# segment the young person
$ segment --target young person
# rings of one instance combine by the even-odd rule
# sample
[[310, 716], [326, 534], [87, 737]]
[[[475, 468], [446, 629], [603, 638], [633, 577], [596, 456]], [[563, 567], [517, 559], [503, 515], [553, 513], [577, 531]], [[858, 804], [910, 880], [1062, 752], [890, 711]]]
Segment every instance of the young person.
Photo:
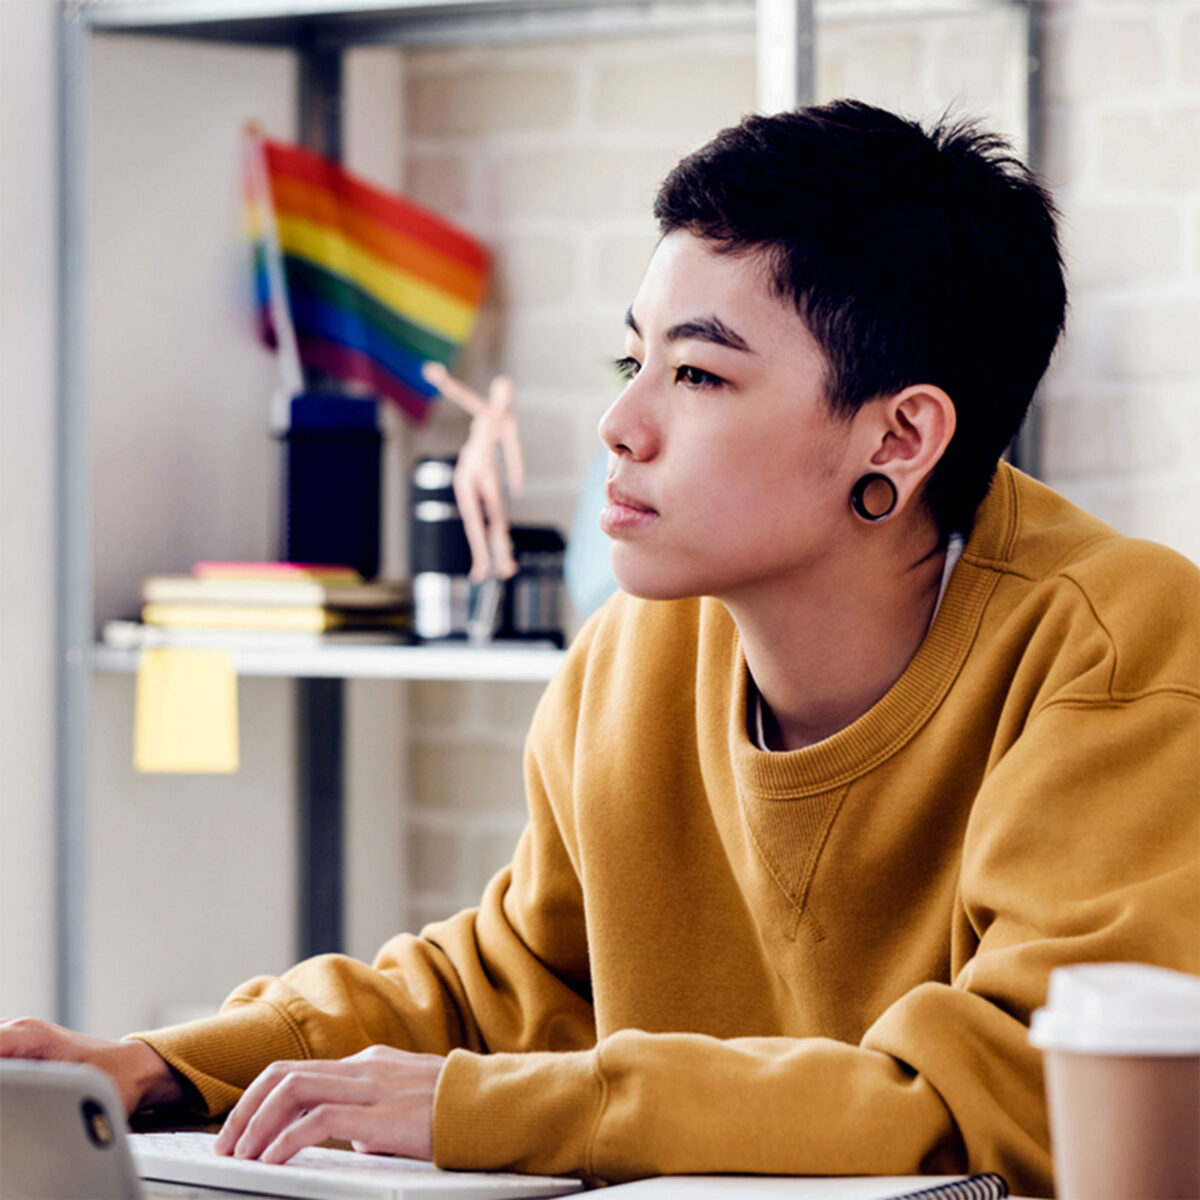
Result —
[[276, 1161], [328, 1135], [457, 1167], [583, 1173], [612, 1181], [671, 1172], [884, 1173], [1000, 1170], [1018, 1193], [1049, 1194], [1052, 1184], [1040, 1061], [1026, 1030], [1056, 964], [1131, 959], [1200, 972], [1198, 571], [1177, 554], [1123, 537], [998, 459], [1019, 425], [1061, 330], [1065, 297], [1051, 201], [1000, 141], [959, 124], [932, 129], [847, 101], [743, 122], [680, 163], [655, 203], [663, 236], [626, 318], [625, 388], [599, 426], [611, 457], [605, 525], [621, 592], [585, 626], [539, 706], [527, 747], [528, 829], [476, 909], [387, 943], [372, 966], [330, 955], [240, 988], [214, 1018], [112, 1044], [27, 1021], [2, 1031], [3, 1053], [89, 1058], [114, 1073], [130, 1107], [175, 1099], [229, 1116], [219, 1148]]

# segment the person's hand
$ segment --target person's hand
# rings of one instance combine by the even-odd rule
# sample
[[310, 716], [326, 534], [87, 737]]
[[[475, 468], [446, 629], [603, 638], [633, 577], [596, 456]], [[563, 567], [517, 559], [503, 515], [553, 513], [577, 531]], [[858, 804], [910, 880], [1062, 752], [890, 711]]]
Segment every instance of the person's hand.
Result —
[[459, 453], [453, 479], [455, 496], [472, 555], [471, 580], [478, 583], [492, 575], [505, 580], [517, 571], [504, 501], [504, 484], [499, 463], [502, 457], [510, 491], [515, 494], [523, 489], [524, 473], [516, 416], [512, 408], [513, 382], [501, 375], [492, 380], [486, 399], [451, 375], [441, 363], [427, 361], [421, 370], [424, 377], [448, 398], [472, 415], [468, 437]]
[[184, 1099], [184, 1090], [178, 1078], [163, 1058], [148, 1044], [138, 1041], [113, 1041], [81, 1034], [32, 1017], [0, 1021], [0, 1057], [90, 1064], [105, 1071], [113, 1080], [128, 1115], [140, 1108], [177, 1102]]
[[425, 1160], [432, 1159], [432, 1112], [436, 1086], [445, 1058], [437, 1055], [412, 1053], [377, 1044], [353, 1056], [335, 1060], [279, 1061], [266, 1068], [248, 1088], [230, 1114], [214, 1145], [217, 1153], [281, 1164], [305, 1147], [333, 1138], [350, 1141], [356, 1150], [368, 1153], [387, 1153]]

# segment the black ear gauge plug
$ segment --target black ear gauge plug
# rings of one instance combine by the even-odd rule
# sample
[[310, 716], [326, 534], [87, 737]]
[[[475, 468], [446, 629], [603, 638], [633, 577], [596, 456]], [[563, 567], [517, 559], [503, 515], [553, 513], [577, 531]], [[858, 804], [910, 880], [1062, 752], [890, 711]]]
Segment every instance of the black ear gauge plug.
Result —
[[888, 516], [895, 508], [898, 498], [896, 487], [888, 476], [878, 473], [869, 473], [860, 477], [854, 485], [851, 495], [851, 506], [858, 517], [867, 522], [877, 522]]

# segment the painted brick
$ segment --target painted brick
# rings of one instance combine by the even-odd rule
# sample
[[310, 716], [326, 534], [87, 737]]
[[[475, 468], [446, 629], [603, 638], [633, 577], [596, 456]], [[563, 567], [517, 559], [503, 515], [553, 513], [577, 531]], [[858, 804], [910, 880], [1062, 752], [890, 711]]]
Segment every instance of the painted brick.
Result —
[[1200, 563], [1200, 524], [1196, 520], [1196, 513], [1200, 511], [1200, 481], [1194, 468], [1187, 472], [1178, 474], [1176, 478], [1164, 480], [1156, 475], [1145, 483], [1144, 504], [1140, 508], [1138, 529], [1154, 529], [1154, 537], [1192, 559], [1193, 562]]
[[[489, 383], [498, 369], [504, 370], [501, 357], [503, 350], [508, 314], [503, 312], [494, 290], [490, 290], [487, 296], [475, 330], [456, 363], [455, 372], [478, 390], [486, 392]], [[466, 421], [463, 417], [463, 432], [465, 437]]]
[[494, 287], [497, 301], [509, 312], [522, 306], [561, 303], [571, 298], [576, 288], [576, 248], [568, 238], [561, 236], [533, 235], [516, 235], [505, 238], [497, 247], [494, 274]]
[[1110, 443], [1108, 413], [1103, 405], [1069, 396], [1060, 396], [1045, 401], [1041, 407], [1040, 437], [1044, 463], [1051, 464], [1055, 476], [1069, 479], [1101, 473], [1108, 468]]
[[1051, 188], [1064, 188], [1077, 184], [1086, 174], [1089, 161], [1089, 145], [1092, 138], [1091, 124], [1075, 106], [1048, 102], [1044, 105], [1042, 120], [1042, 159], [1039, 169], [1041, 176]]
[[459, 881], [462, 856], [462, 838], [456, 831], [415, 828], [410, 831], [409, 852], [410, 871], [415, 889], [421, 892], [451, 891]]
[[1184, 385], [1161, 388], [1141, 388], [1133, 395], [1122, 397], [1119, 402], [1108, 405], [1107, 426], [1110, 442], [1108, 454], [1109, 463], [1117, 471], [1147, 479], [1153, 479], [1174, 469], [1192, 469], [1193, 475], [1200, 481], [1193, 465], [1200, 459], [1200, 395], [1195, 388]]
[[1068, 23], [1057, 19], [1046, 24], [1043, 58], [1045, 90], [1048, 98], [1079, 102], [1135, 95], [1155, 88], [1162, 78], [1166, 67], [1166, 53], [1157, 23], [1149, 15], [1142, 19], [1092, 19], [1075, 17]]
[[418, 65], [407, 76], [406, 101], [411, 133], [417, 136], [453, 136], [562, 128], [571, 118], [575, 84], [568, 69], [542, 69], [527, 67], [502, 68], [473, 65], [459, 71], [432, 73]]
[[1200, 299], [1185, 300], [1141, 301], [1114, 308], [1110, 315], [1105, 342], [1107, 353], [1106, 368], [1114, 378], [1157, 380], [1196, 376], [1200, 369]]
[[621, 353], [623, 344], [622, 308], [614, 305], [594, 315], [532, 316], [515, 321], [507, 331], [504, 361], [515, 378], [541, 388], [588, 386], [614, 392], [620, 384], [612, 360]]
[[469, 193], [469, 173], [465, 162], [459, 156], [446, 154], [424, 154], [412, 153], [407, 160], [406, 191], [414, 200], [448, 216], [461, 216], [467, 212]]
[[697, 55], [676, 53], [673, 41], [664, 56], [602, 65], [596, 69], [593, 96], [593, 117], [603, 125], [660, 130], [667, 128], [699, 129], [706, 138], [719, 128], [735, 123], [755, 107], [755, 63], [752, 55]]
[[1070, 297], [1065, 333], [1054, 354], [1043, 387], [1047, 395], [1057, 396], [1067, 394], [1084, 386], [1090, 387], [1095, 378], [1104, 349], [1101, 343], [1105, 310], [1102, 297], [1082, 290]]
[[1042, 450], [1047, 467], [1057, 478], [1070, 479], [1097, 477], [1153, 478], [1163, 472], [1186, 468], [1200, 457], [1200, 397], [1186, 385], [1139, 385], [1118, 388], [1096, 385], [1090, 393], [1059, 395], [1041, 405]]
[[342, 128], [343, 132], [342, 160], [349, 169], [386, 189], [403, 179], [404, 132], [403, 87], [404, 58], [391, 47], [380, 45], [349, 48], [343, 58]]
[[566, 483], [559, 481], [542, 482], [535, 488], [528, 489], [523, 495], [512, 498], [511, 506], [511, 518], [514, 523], [550, 525], [564, 530], [569, 529], [577, 502], [578, 484], [574, 479]]
[[584, 220], [628, 215], [643, 216], [649, 223], [653, 197], [661, 180], [691, 145], [665, 143], [653, 147], [591, 148], [574, 145], [558, 150], [515, 151], [504, 155], [491, 167], [488, 192], [493, 217], [500, 221], [523, 218], [566, 218]]
[[1069, 268], [1069, 283], [1073, 287], [1133, 282], [1139, 280], [1158, 280], [1178, 276], [1182, 264], [1182, 224], [1178, 210], [1164, 205], [1087, 205], [1079, 203], [1069, 207], [1062, 225], [1063, 241]]
[[435, 796], [441, 805], [462, 810], [520, 810], [523, 803], [522, 757], [520, 751], [496, 748], [479, 744], [434, 743], [427, 740], [413, 747], [412, 767], [415, 795], [420, 803], [430, 803]]
[[577, 459], [574, 434], [576, 427], [575, 415], [561, 406], [545, 407], [531, 407], [518, 400], [521, 441], [526, 475], [533, 479], [562, 478], [577, 478], [581, 465]]
[[968, 22], [957, 21], [943, 33], [931, 50], [931, 81], [933, 90], [946, 97], [969, 97], [972, 102], [996, 101], [1004, 95], [1009, 73], [1009, 44], [1005, 35], [1003, 16], [999, 22], [989, 14]]
[[484, 832], [474, 839], [475, 845], [474, 878], [463, 881], [470, 896], [477, 899], [495, 873], [510, 864], [524, 823], [522, 820], [511, 830], [500, 832]]
[[834, 26], [822, 33], [816, 67], [816, 95], [821, 99], [851, 96], [880, 106], [913, 110], [921, 90], [922, 42], [919, 36], [899, 24], [871, 23], [863, 26]]
[[1111, 114], [1101, 118], [1100, 137], [1101, 179], [1107, 184], [1180, 190], [1200, 186], [1200, 107], [1162, 107], [1151, 112], [1130, 114]]
[[1200, 90], [1200, 6], [1192, 5], [1192, 11], [1186, 14], [1182, 26], [1180, 42], [1180, 57], [1181, 77], [1185, 86], [1193, 90]]
[[419, 931], [429, 924], [441, 921], [454, 914], [458, 907], [453, 896], [439, 893], [430, 894], [420, 893], [414, 895], [410, 903], [411, 927], [413, 931]]
[[642, 232], [631, 234], [615, 234], [597, 238], [591, 247], [590, 260], [590, 279], [596, 298], [610, 301], [619, 306], [628, 306], [632, 301], [643, 276], [658, 238], [657, 231], [650, 225]]
[[522, 740], [529, 728], [538, 702], [545, 689], [542, 683], [510, 683], [488, 687], [482, 697], [482, 716], [488, 727], [508, 732]]
[[452, 728], [470, 719], [473, 709], [474, 688], [470, 683], [451, 681], [414, 681], [410, 686], [410, 710], [414, 726], [419, 730]]
[[1160, 477], [1114, 476], [1091, 480], [1061, 481], [1051, 477], [1049, 482], [1063, 491], [1072, 500], [1122, 532], [1131, 536], [1150, 536], [1200, 563], [1200, 528], [1195, 519], [1195, 513], [1200, 510], [1200, 482], [1193, 477]]

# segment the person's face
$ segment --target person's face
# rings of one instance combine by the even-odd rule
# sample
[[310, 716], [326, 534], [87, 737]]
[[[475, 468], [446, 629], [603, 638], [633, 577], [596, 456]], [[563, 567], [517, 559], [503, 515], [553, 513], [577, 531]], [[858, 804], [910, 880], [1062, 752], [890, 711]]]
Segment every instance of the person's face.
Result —
[[757, 589], [804, 580], [849, 531], [849, 490], [859, 472], [849, 460], [851, 424], [831, 415], [823, 396], [825, 358], [796, 311], [770, 291], [767, 266], [761, 254], [722, 255], [694, 235], [676, 231], [664, 238], [655, 252], [626, 320], [626, 387], [601, 420], [598, 432], [609, 450], [608, 499], [600, 524], [610, 539], [614, 574], [624, 590], [650, 599], [710, 595], [729, 601], [751, 597]]

